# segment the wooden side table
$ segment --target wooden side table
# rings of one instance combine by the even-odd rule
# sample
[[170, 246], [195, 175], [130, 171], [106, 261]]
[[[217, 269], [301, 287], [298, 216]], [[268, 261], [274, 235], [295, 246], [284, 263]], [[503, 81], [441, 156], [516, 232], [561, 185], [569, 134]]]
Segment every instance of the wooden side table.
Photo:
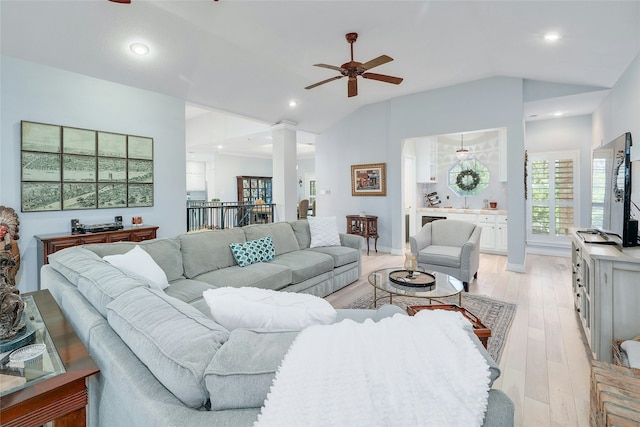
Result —
[[347, 234], [359, 235], [365, 238], [367, 245], [367, 255], [369, 255], [369, 240], [370, 238], [374, 239], [374, 248], [377, 253], [377, 241], [379, 237], [378, 233], [377, 218], [379, 217], [369, 215], [365, 216], [355, 215], [347, 215]]
[[30, 378], [29, 371], [25, 366], [21, 372], [18, 367], [16, 372], [25, 376], [27, 382], [1, 397], [0, 422], [1, 427], [16, 426], [25, 427], [42, 425], [54, 420], [56, 427], [86, 426], [86, 408], [88, 397], [86, 378], [101, 372], [63, 314], [48, 289], [25, 294], [33, 297], [39, 316], [45, 327], [40, 326], [43, 335], [48, 334], [54, 348], [49, 348], [48, 351], [55, 352], [56, 359], [60, 360], [64, 367], [39, 378]]

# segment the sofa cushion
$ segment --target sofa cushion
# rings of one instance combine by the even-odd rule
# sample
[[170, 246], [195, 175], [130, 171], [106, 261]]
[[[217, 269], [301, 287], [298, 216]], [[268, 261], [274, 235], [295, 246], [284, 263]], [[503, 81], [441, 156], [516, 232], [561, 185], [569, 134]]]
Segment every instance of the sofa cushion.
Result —
[[50, 265], [64, 276], [68, 281], [77, 286], [79, 292], [100, 312], [103, 317], [107, 318], [106, 305], [123, 293], [138, 287], [150, 287], [149, 281], [133, 273], [118, 268], [109, 264], [93, 252], [81, 247], [71, 247], [52, 254], [48, 257]]
[[233, 330], [238, 328], [268, 330], [301, 330], [311, 325], [326, 324], [332, 324], [336, 317], [336, 311], [328, 301], [312, 295], [277, 291], [249, 287], [237, 288], [224, 287], [205, 291], [203, 295], [210, 309], [213, 319], [228, 330]]
[[309, 217], [308, 220], [310, 230], [311, 240], [310, 247], [337, 246], [341, 245], [337, 227], [336, 216], [331, 217]]
[[438, 265], [455, 268], [460, 268], [461, 264], [461, 247], [445, 246], [431, 245], [418, 252], [418, 263], [426, 263]]
[[276, 372], [285, 355], [298, 333], [299, 332], [262, 332], [238, 329], [231, 332], [229, 339], [216, 354], [205, 371], [204, 377], [213, 410], [219, 410], [261, 407], [269, 391]]
[[194, 308], [185, 303], [156, 290], [145, 288], [137, 288], [121, 295], [108, 305], [108, 322], [113, 329], [162, 384], [187, 406], [194, 408], [204, 407], [208, 399], [208, 394], [204, 381], [204, 371], [215, 354], [228, 338], [229, 332]]
[[352, 248], [341, 246], [332, 246], [328, 247], [321, 247], [311, 248], [306, 251], [310, 251], [322, 253], [328, 255], [332, 257], [334, 262], [334, 268], [349, 264], [358, 261], [361, 255], [359, 251]]
[[334, 266], [333, 256], [317, 252], [313, 252], [308, 250], [302, 250], [291, 252], [278, 256], [268, 264], [274, 264], [281, 265], [292, 271], [291, 284], [296, 284], [333, 270]]
[[166, 274], [164, 272], [147, 252], [139, 246], [135, 246], [134, 248], [124, 254], [110, 255], [103, 257], [104, 260], [117, 267], [136, 273], [149, 280], [157, 289], [162, 290], [169, 286]]
[[165, 273], [169, 282], [184, 276], [184, 270], [181, 251], [180, 242], [178, 237], [154, 239], [141, 242], [119, 242], [107, 243], [84, 245], [83, 247], [97, 254], [101, 257], [126, 253], [138, 245], [149, 254]]
[[205, 282], [192, 279], [181, 278], [171, 282], [169, 287], [165, 289], [165, 293], [170, 296], [185, 302], [189, 304], [193, 304], [203, 298], [202, 293], [206, 290], [214, 288], [214, 286]]
[[290, 222], [291, 226], [293, 230], [299, 245], [300, 249], [305, 249], [310, 247], [311, 239], [309, 226], [308, 219], [301, 219], [294, 221]]
[[179, 236], [181, 244], [185, 278], [194, 278], [203, 273], [237, 265], [229, 246], [232, 243], [242, 242], [246, 241], [244, 231], [240, 228], [229, 229], [194, 233], [183, 234]]
[[241, 268], [251, 264], [269, 261], [276, 257], [273, 242], [270, 236], [265, 237], [240, 243], [231, 243], [230, 248], [237, 263]]
[[226, 286], [233, 287], [240, 287], [249, 286], [258, 288], [279, 290], [290, 284], [292, 279], [292, 272], [287, 267], [269, 262], [249, 265], [245, 267], [234, 266], [205, 273], [193, 278], [196, 280], [208, 283], [217, 288]]
[[274, 244], [276, 256], [282, 254], [301, 249], [291, 226], [288, 222], [276, 222], [278, 223], [264, 224], [259, 224], [249, 225], [242, 228], [245, 232], [246, 240], [252, 240], [268, 236], [272, 238]]

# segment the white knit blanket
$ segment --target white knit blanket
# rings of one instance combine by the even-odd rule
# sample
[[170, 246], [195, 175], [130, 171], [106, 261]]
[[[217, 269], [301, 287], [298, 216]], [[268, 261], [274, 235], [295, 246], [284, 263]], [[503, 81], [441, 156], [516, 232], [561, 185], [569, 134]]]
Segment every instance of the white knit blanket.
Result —
[[471, 325], [460, 313], [441, 310], [422, 310], [415, 317], [397, 315], [375, 322], [368, 320], [361, 324], [347, 319], [337, 324], [311, 326], [300, 333], [286, 355], [278, 371], [255, 426], [299, 427], [322, 426], [480, 426], [483, 422], [489, 392], [489, 367], [464, 328]]

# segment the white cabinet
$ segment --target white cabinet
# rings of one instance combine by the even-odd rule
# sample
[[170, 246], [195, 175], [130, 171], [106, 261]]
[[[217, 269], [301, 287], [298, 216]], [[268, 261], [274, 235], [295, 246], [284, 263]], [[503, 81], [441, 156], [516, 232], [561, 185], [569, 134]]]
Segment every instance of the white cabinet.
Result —
[[480, 242], [480, 249], [484, 251], [487, 250], [491, 250], [495, 249], [496, 243], [496, 215], [487, 215], [479, 214], [478, 219], [477, 225], [482, 227], [482, 232]]
[[495, 247], [497, 251], [503, 252], [507, 253], [508, 243], [508, 232], [507, 215], [497, 215], [496, 221], [495, 242]]
[[418, 183], [437, 183], [437, 141], [434, 139], [425, 138], [427, 139], [420, 139], [416, 141], [416, 177]]
[[582, 328], [591, 349], [594, 358], [611, 363], [612, 359], [612, 341], [619, 340], [633, 339], [640, 334], [640, 252], [639, 248], [627, 248], [621, 249], [615, 246], [589, 244], [584, 242], [578, 229], [570, 228], [572, 242], [572, 289], [574, 297], [574, 305], [580, 319]]

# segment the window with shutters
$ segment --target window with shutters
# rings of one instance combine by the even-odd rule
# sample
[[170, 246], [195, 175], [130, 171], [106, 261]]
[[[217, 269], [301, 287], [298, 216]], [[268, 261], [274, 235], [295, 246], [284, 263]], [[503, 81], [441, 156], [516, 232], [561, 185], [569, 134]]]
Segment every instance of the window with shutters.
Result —
[[528, 221], [527, 240], [533, 242], [562, 242], [567, 240], [568, 228], [574, 225], [578, 216], [579, 199], [578, 152], [554, 152], [552, 153], [529, 153], [528, 187], [531, 191], [528, 200]]
[[604, 228], [605, 189], [606, 187], [606, 169], [608, 158], [594, 158], [592, 162], [592, 200], [591, 223], [592, 227]]

